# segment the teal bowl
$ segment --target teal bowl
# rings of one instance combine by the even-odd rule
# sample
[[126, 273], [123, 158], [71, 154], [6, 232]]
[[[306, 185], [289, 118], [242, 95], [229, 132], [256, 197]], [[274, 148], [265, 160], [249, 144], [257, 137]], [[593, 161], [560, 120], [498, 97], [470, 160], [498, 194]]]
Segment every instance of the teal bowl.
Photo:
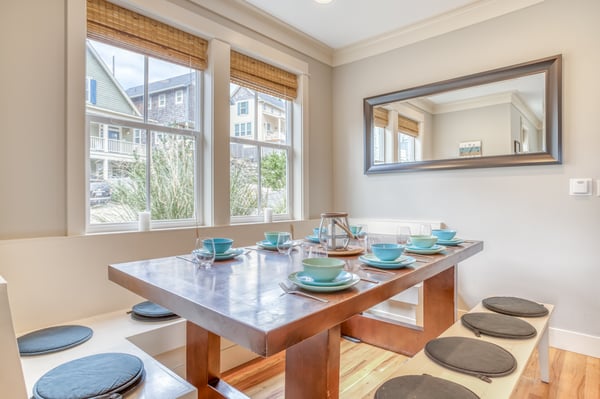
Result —
[[436, 236], [440, 240], [451, 240], [455, 237], [456, 233], [456, 231], [455, 230], [447, 229], [433, 229], [432, 231], [432, 235]]
[[392, 261], [396, 259], [402, 255], [404, 248], [402, 245], [394, 243], [375, 243], [371, 245], [372, 253], [380, 260], [385, 261]]
[[264, 233], [264, 236], [267, 241], [269, 241], [270, 244], [275, 245], [277, 244], [279, 234], [283, 233], [290, 234], [286, 232], [270, 231], [269, 231]]
[[307, 258], [302, 261], [303, 269], [304, 273], [318, 282], [325, 282], [334, 280], [343, 270], [345, 262], [339, 259], [333, 258]]
[[435, 245], [438, 239], [439, 238], [435, 236], [419, 235], [411, 235], [410, 238], [411, 245], [418, 248], [430, 248], [434, 245]]
[[216, 252], [216, 254], [222, 254], [228, 251], [231, 247], [233, 243], [233, 240], [228, 238], [214, 238], [208, 239], [203, 240], [203, 247], [208, 251], [212, 252]]

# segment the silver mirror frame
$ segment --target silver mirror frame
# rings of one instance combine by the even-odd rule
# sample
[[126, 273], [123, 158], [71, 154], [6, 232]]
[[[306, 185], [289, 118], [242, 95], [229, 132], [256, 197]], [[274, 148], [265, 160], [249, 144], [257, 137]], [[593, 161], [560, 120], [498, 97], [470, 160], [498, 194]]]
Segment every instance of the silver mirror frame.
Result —
[[[366, 98], [363, 100], [364, 110], [364, 170], [365, 174], [373, 174], [429, 170], [476, 168], [533, 165], [556, 164], [562, 164], [562, 55], [556, 55], [551, 57], [511, 66], [430, 84]], [[544, 152], [475, 157], [471, 158], [457, 158], [398, 163], [380, 164], [373, 164], [374, 155], [373, 140], [374, 135], [373, 112], [374, 107], [386, 104], [490, 83], [537, 73], [546, 73], [545, 102], [546, 106], [545, 123], [545, 139], [546, 147]]]

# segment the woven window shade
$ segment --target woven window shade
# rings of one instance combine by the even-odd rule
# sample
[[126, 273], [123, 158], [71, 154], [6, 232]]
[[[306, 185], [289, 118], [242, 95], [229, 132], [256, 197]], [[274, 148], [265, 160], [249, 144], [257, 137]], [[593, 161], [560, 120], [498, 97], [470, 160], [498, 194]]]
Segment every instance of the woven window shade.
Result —
[[292, 73], [253, 58], [231, 50], [230, 64], [231, 64], [230, 78], [233, 83], [261, 92], [288, 100], [293, 100], [296, 98], [298, 85], [296, 75]]
[[146, 55], [200, 70], [206, 69], [207, 63], [207, 51], [208, 41], [132, 11], [118, 6], [103, 0], [87, 0], [87, 34], [89, 38], [142, 53]]
[[388, 110], [379, 107], [375, 107], [374, 110], [374, 121], [375, 127], [379, 127], [383, 128], [387, 127], [389, 120], [388, 114]]
[[398, 115], [398, 130], [402, 133], [406, 134], [413, 137], [417, 137], [419, 133], [419, 124], [418, 122], [405, 117], [401, 115]]

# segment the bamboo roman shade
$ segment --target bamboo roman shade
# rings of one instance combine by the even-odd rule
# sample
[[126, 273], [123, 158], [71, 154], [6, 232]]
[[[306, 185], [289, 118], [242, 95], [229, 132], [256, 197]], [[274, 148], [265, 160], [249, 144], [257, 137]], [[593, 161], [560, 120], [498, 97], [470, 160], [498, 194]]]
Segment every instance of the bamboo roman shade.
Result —
[[418, 122], [398, 114], [398, 130], [402, 133], [406, 134], [413, 137], [417, 137], [419, 133], [419, 124]]
[[104, 42], [143, 53], [149, 56], [176, 63], [196, 69], [203, 70], [207, 67], [207, 41], [203, 39], [132, 11], [103, 0], [87, 0], [87, 36], [92, 39]]
[[387, 127], [389, 121], [388, 116], [388, 110], [379, 107], [375, 107], [374, 110], [374, 123], [375, 127], [378, 127], [383, 128]]
[[230, 78], [233, 83], [261, 92], [288, 100], [293, 100], [296, 98], [298, 85], [296, 75], [292, 73], [253, 58], [242, 54], [235, 51], [231, 51], [230, 64], [231, 62]]

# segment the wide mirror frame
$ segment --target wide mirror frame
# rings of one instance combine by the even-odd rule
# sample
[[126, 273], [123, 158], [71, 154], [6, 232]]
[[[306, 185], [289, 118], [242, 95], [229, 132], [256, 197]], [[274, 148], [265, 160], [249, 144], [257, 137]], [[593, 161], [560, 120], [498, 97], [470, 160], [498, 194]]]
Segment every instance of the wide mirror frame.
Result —
[[[495, 167], [528, 165], [557, 164], [562, 163], [561, 103], [562, 87], [562, 55], [556, 55], [551, 57], [453, 79], [366, 98], [364, 100], [365, 152], [365, 174], [370, 174], [428, 170]], [[457, 90], [530, 75], [545, 72], [545, 113], [544, 117], [545, 131], [545, 149], [541, 152], [461, 158], [378, 164], [374, 163], [374, 107], [383, 105], [442, 93], [453, 90]]]

